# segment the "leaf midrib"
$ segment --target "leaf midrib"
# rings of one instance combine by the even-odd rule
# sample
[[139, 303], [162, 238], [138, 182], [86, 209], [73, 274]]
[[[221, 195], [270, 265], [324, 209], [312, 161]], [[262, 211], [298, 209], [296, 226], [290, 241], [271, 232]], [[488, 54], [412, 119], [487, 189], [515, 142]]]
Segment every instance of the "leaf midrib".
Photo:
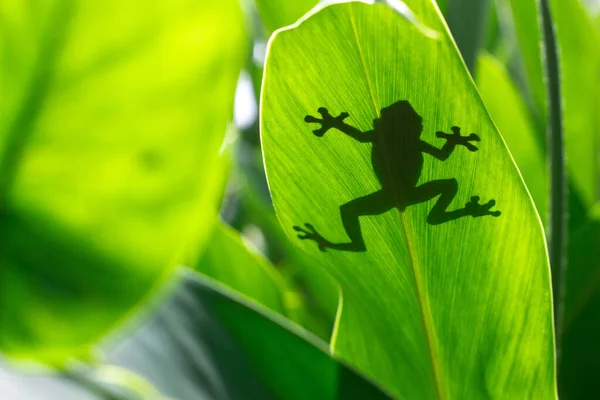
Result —
[[[437, 398], [443, 400], [443, 394], [441, 388], [439, 366], [436, 361], [437, 359], [435, 340], [433, 329], [433, 322], [427, 298], [423, 295], [423, 291], [419, 264], [413, 247], [413, 243], [406, 219], [405, 213], [398, 211], [406, 239], [411, 269], [415, 283], [421, 319], [425, 333], [428, 351], [436, 390]], [[357, 48], [374, 107], [375, 107], [375, 112], [380, 118], [380, 108], [375, 95], [373, 84], [370, 77], [359, 40], [352, 6], [350, 6], [350, 20]], [[394, 200], [398, 198], [395, 192], [395, 187], [391, 187], [394, 192]], [[386, 168], [386, 171], [391, 174], [390, 168]], [[389, 164], [383, 163], [387, 166]]]

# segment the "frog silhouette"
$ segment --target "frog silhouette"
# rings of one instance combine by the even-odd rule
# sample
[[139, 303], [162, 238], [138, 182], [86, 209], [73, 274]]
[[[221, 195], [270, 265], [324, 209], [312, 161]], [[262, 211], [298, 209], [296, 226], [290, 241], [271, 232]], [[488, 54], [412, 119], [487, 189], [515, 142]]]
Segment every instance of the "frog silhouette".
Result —
[[293, 227], [299, 239], [315, 241], [322, 252], [328, 249], [359, 252], [366, 251], [366, 245], [361, 231], [359, 217], [378, 215], [395, 208], [402, 212], [409, 206], [425, 202], [438, 197], [427, 217], [426, 222], [432, 225], [438, 225], [458, 218], [470, 216], [476, 218], [487, 216], [497, 217], [501, 215], [500, 211], [490, 209], [497, 203], [493, 199], [481, 204], [479, 196], [472, 196], [463, 208], [448, 211], [448, 208], [458, 192], [458, 182], [454, 178], [435, 180], [417, 186], [424, 162], [424, 152], [444, 162], [458, 146], [462, 146], [473, 153], [479, 149], [471, 142], [480, 142], [479, 136], [473, 133], [462, 137], [460, 128], [456, 126], [451, 127], [452, 133], [436, 132], [436, 137], [447, 140], [442, 147], [438, 148], [420, 139], [423, 128], [422, 118], [408, 101], [402, 100], [382, 109], [380, 116], [373, 121], [373, 130], [363, 132], [345, 122], [349, 115], [346, 111], [334, 118], [325, 107], [318, 108], [321, 119], [310, 115], [305, 116], [305, 122], [321, 124], [318, 129], [313, 130], [314, 135], [321, 137], [334, 128], [362, 143], [372, 143], [371, 163], [382, 189], [368, 195], [350, 201], [340, 207], [341, 220], [350, 242], [334, 243], [326, 239], [309, 223]]

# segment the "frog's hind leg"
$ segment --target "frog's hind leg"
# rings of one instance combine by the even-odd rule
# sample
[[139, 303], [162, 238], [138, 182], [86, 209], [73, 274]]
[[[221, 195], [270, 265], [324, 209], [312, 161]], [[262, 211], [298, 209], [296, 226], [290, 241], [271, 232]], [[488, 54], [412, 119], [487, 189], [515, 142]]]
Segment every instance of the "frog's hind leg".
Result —
[[344, 204], [340, 208], [341, 219], [344, 228], [351, 242], [341, 243], [335, 243], [326, 239], [309, 223], [304, 224], [304, 228], [299, 226], [294, 226], [294, 230], [298, 233], [298, 238], [302, 240], [312, 240], [317, 242], [320, 250], [332, 249], [344, 251], [361, 252], [366, 251], [366, 248], [359, 220], [360, 216], [378, 215], [390, 210], [394, 207], [393, 198], [386, 192], [380, 189], [380, 191], [352, 200]]
[[410, 200], [410, 204], [416, 204], [424, 202], [436, 197], [440, 196], [428, 215], [427, 220], [429, 224], [435, 225], [439, 224], [468, 215], [465, 208], [451, 211], [447, 211], [447, 209], [458, 192], [458, 183], [456, 179], [452, 178], [451, 179], [435, 180], [424, 184], [415, 188]]
[[365, 251], [366, 247], [360, 225], [359, 217], [364, 216], [378, 215], [386, 212], [390, 210], [394, 207], [393, 197], [387, 192], [383, 190], [378, 191], [370, 194], [350, 201], [344, 204], [340, 208], [340, 212], [343, 225], [346, 232], [351, 241], [350, 243], [337, 244], [335, 248], [348, 251]]
[[428, 215], [427, 220], [429, 224], [436, 225], [450, 221], [464, 216], [481, 217], [486, 215], [496, 217], [500, 216], [501, 212], [496, 210], [494, 211], [489, 210], [495, 205], [495, 201], [491, 200], [485, 204], [479, 204], [479, 196], [473, 196], [470, 202], [467, 203], [464, 208], [448, 211], [447, 209], [458, 192], [458, 184], [455, 178], [452, 179], [436, 180], [426, 183], [414, 189], [411, 199], [411, 204], [415, 204], [427, 201], [435, 197], [440, 196]]

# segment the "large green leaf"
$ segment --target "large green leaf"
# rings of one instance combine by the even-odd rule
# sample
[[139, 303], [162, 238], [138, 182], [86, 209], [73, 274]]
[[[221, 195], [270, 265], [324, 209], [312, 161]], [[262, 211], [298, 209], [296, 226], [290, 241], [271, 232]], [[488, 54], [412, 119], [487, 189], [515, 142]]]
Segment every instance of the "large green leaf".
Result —
[[[355, 2], [328, 6], [294, 27], [276, 32], [269, 45], [261, 102], [261, 134], [269, 184], [279, 219], [289, 235], [308, 252], [322, 260], [343, 289], [343, 307], [332, 346], [335, 353], [383, 384], [396, 396], [406, 399], [452, 398], [555, 398], [554, 356], [550, 282], [547, 257], [540, 221], [513, 161], [487, 113], [436, 8], [428, 1], [411, 0], [412, 13], [401, 14], [386, 5]], [[437, 152], [418, 141], [417, 136], [433, 146], [450, 150], [465, 139], [440, 139], [455, 125], [480, 137], [477, 153], [459, 147], [444, 163], [427, 155], [423, 160], [419, 151]], [[473, 195], [479, 195], [483, 204], [494, 198], [502, 215], [452, 219], [457, 216], [490, 209], [474, 204]], [[330, 118], [324, 109], [324, 120], [349, 134], [321, 129], [314, 116], [322, 106], [334, 115], [349, 112], [349, 117]], [[451, 210], [462, 209], [452, 216], [441, 212], [449, 202]], [[316, 239], [325, 252], [310, 240], [300, 241], [295, 235]], [[308, 222], [324, 237], [313, 234]], [[413, 185], [428, 185], [417, 191]], [[415, 16], [423, 23], [414, 26]], [[306, 232], [294, 231], [295, 225]], [[374, 144], [358, 142], [375, 140]]]
[[214, 212], [214, 203], [219, 197], [217, 154], [231, 112], [235, 85], [244, 57], [244, 35], [241, 12], [236, 0], [214, 2], [185, 0], [173, 4], [155, 1], [141, 5], [113, 0], [100, 2], [68, 1], [27, 2], [10, 0], [0, 3], [0, 225], [0, 350], [14, 357], [31, 357], [56, 362], [73, 353], [87, 354], [89, 346], [119, 320], [171, 271], [188, 245], [199, 246], [209, 231], [205, 216]]
[[508, 74], [499, 61], [489, 54], [484, 54], [479, 57], [475, 75], [478, 89], [490, 114], [506, 142], [530, 192], [543, 221], [545, 221], [549, 210], [548, 205], [549, 189], [548, 174], [545, 153], [535, 130], [535, 126], [524, 102], [516, 87]]

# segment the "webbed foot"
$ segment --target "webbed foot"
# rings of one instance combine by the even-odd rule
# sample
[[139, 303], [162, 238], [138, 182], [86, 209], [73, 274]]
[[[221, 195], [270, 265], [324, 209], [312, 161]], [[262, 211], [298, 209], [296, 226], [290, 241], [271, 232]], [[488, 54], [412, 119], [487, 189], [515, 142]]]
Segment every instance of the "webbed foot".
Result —
[[473, 217], [480, 217], [488, 215], [495, 217], [501, 216], [501, 211], [495, 210], [491, 211], [490, 209], [497, 203], [493, 199], [484, 204], [479, 204], [480, 198], [479, 196], [473, 196], [470, 201], [465, 204], [465, 210], [467, 214]]
[[328, 240], [327, 240], [320, 234], [316, 231], [312, 224], [304, 223], [305, 229], [298, 226], [294, 226], [293, 229], [298, 233], [297, 237], [302, 240], [312, 240], [316, 242], [320, 251], [324, 252], [330, 243]]
[[461, 131], [460, 127], [454, 126], [450, 129], [454, 132], [452, 134], [448, 134], [440, 131], [436, 132], [437, 137], [446, 139], [447, 141], [455, 144], [456, 145], [461, 145], [465, 147], [470, 151], [474, 152], [478, 150], [478, 148], [469, 142], [480, 141], [479, 136], [472, 132], [469, 136], [462, 136], [460, 132]]
[[317, 118], [311, 115], [307, 115], [304, 119], [305, 122], [310, 123], [321, 123], [321, 128], [313, 130], [313, 132], [316, 136], [321, 137], [330, 129], [342, 125], [344, 120], [349, 117], [349, 114], [345, 112], [341, 113], [338, 117], [333, 117], [325, 107], [320, 107], [317, 111], [321, 114], [321, 118]]

